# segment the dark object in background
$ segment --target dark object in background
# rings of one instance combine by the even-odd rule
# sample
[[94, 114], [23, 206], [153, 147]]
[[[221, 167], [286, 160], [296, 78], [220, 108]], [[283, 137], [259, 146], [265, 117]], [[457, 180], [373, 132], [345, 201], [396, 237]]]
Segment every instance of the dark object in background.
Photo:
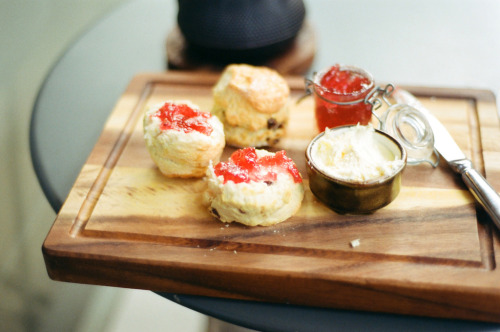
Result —
[[184, 37], [194, 51], [219, 62], [254, 62], [260, 59], [271, 57], [286, 50], [291, 44], [303, 25], [305, 17], [305, 8], [302, 0], [178, 0], [179, 9], [178, 14], [178, 25]]

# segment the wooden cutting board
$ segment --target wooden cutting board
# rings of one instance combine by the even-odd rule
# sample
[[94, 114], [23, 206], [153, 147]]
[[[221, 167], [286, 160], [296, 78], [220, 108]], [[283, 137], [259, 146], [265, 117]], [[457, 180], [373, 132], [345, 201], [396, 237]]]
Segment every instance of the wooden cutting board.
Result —
[[[211, 217], [201, 202], [205, 187], [202, 179], [167, 179], [160, 174], [147, 153], [142, 135], [142, 116], [147, 107], [167, 99], [188, 99], [207, 110], [212, 107], [211, 89], [219, 75], [179, 72], [168, 72], [159, 74], [142, 74], [134, 78], [116, 105], [99, 139], [76, 181], [43, 245], [43, 252], [48, 273], [55, 280], [219, 297], [348, 309], [500, 322], [500, 236], [483, 210], [477, 206], [472, 196], [443, 160], [436, 169], [428, 165], [408, 166], [403, 175], [403, 187], [396, 201], [370, 215], [339, 215], [325, 207], [309, 192], [304, 152], [309, 142], [316, 134], [312, 97], [296, 102], [305, 93], [302, 77], [288, 77], [293, 99], [288, 135], [279, 145], [295, 160], [304, 178], [306, 193], [301, 209], [289, 220], [271, 227], [248, 227], [237, 224], [223, 224]], [[496, 189], [500, 188], [500, 129], [494, 95], [488, 91], [405, 87], [418, 97], [447, 127], [466, 154]], [[226, 147], [223, 160], [234, 150]], [[359, 246], [351, 247], [350, 242], [359, 238]]]

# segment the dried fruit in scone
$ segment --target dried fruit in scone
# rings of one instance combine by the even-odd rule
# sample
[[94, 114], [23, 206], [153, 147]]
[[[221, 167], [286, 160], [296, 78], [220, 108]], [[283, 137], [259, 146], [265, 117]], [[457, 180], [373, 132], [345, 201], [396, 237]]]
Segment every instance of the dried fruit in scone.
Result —
[[289, 114], [289, 101], [290, 89], [284, 78], [275, 70], [261, 66], [253, 66], [245, 64], [231, 64], [225, 68], [213, 90], [214, 105], [211, 112], [219, 117], [224, 125], [227, 144], [236, 147], [244, 147], [251, 146], [256, 147], [273, 146], [285, 135]]
[[143, 128], [146, 145], [152, 159], [163, 174], [169, 177], [203, 177], [210, 163], [215, 163], [219, 161], [225, 145], [223, 126], [219, 119], [208, 112], [200, 111], [198, 106], [188, 101], [168, 101], [152, 107], [146, 111], [143, 120]]
[[304, 189], [301, 175], [292, 159], [287, 156], [285, 150], [274, 153], [250, 147], [235, 151], [228, 160], [209, 167], [207, 174], [209, 210], [213, 216], [226, 223], [236, 222], [251, 226], [267, 226], [276, 224], [289, 218], [299, 210], [304, 196]]

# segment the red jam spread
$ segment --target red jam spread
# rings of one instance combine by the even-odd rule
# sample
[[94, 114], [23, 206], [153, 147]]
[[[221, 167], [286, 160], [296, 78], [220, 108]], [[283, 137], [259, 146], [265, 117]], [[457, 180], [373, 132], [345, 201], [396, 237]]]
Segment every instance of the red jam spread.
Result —
[[248, 183], [252, 181], [271, 183], [277, 180], [278, 173], [288, 172], [293, 178], [295, 183], [301, 183], [302, 179], [298, 170], [293, 160], [286, 156], [286, 152], [282, 150], [277, 152], [273, 155], [258, 157], [255, 148], [250, 147], [238, 150], [233, 153], [227, 162], [220, 162], [214, 167], [215, 175], [224, 177], [224, 184], [231, 180], [235, 183]]
[[370, 85], [371, 82], [370, 79], [364, 76], [359, 73], [346, 69], [342, 69], [337, 65], [331, 67], [329, 71], [321, 78], [320, 83], [322, 87], [326, 88], [331, 91], [337, 93], [346, 94], [350, 94], [358, 92], [363, 90]]
[[[319, 80], [319, 86], [315, 90], [316, 119], [319, 130], [324, 131], [326, 127], [331, 128], [344, 125], [351, 125], [358, 124], [367, 125], [371, 118], [371, 105], [362, 101], [370, 91], [373, 84], [371, 78], [365, 76], [361, 73], [335, 65], [330, 68]], [[337, 103], [353, 102], [354, 101], [360, 101], [355, 103], [346, 105], [335, 104]]]
[[188, 133], [195, 131], [199, 132], [208, 136], [212, 133], [213, 129], [208, 120], [211, 116], [211, 114], [207, 112], [203, 112], [193, 109], [185, 104], [176, 104], [167, 102], [157, 111], [152, 115], [159, 118], [161, 122], [160, 127], [161, 130], [166, 130], [171, 129]]

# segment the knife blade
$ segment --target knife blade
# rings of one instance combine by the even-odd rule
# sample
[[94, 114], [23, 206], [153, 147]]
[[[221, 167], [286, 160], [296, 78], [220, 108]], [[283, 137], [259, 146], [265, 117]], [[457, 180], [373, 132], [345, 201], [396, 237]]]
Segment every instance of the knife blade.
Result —
[[425, 116], [431, 127], [433, 132], [435, 143], [435, 148], [455, 172], [461, 175], [462, 179], [474, 197], [486, 211], [498, 229], [500, 229], [500, 197], [496, 191], [486, 180], [473, 166], [471, 161], [467, 158], [443, 124], [427, 109], [421, 104], [417, 98], [407, 91], [397, 87], [393, 92], [393, 96], [397, 103], [410, 105], [419, 111]]

